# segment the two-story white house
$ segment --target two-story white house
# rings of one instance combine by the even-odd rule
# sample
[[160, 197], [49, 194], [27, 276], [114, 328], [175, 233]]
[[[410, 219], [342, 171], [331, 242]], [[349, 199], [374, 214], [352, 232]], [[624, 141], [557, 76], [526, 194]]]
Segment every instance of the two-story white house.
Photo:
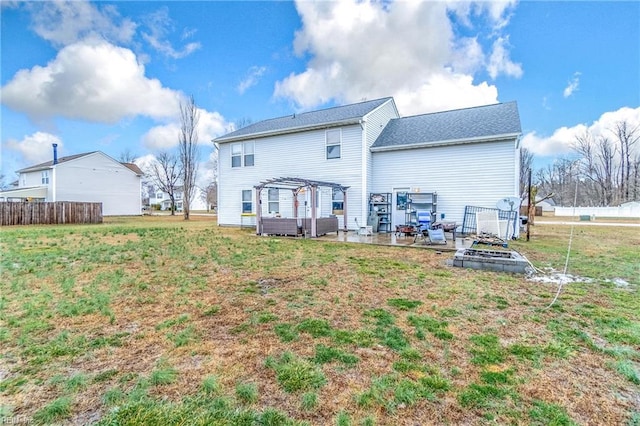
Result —
[[[220, 225], [242, 225], [244, 215], [291, 217], [310, 217], [309, 206], [316, 206], [316, 217], [336, 215], [341, 228], [354, 229], [367, 221], [372, 209], [372, 194], [386, 194], [391, 226], [404, 224], [407, 220], [406, 193], [437, 193], [437, 206], [433, 216], [462, 224], [465, 205], [495, 208], [497, 200], [519, 195], [520, 121], [516, 103], [512, 102], [400, 118], [393, 98], [383, 98], [359, 103], [260, 121], [215, 139], [219, 153], [218, 220]], [[263, 183], [282, 177], [333, 183], [345, 188], [348, 202], [344, 202], [342, 192], [334, 186], [325, 186], [316, 191], [315, 201], [309, 199], [311, 191], [283, 190]], [[347, 224], [344, 223], [344, 203], [348, 205]]]
[[22, 169], [18, 171], [18, 187], [0, 192], [0, 201], [18, 201], [23, 200], [52, 202], [56, 201], [101, 202], [103, 215], [140, 215], [142, 207], [141, 192], [141, 179], [143, 172], [133, 163], [121, 163], [100, 151], [91, 152], [62, 157], [58, 158], [55, 146], [52, 160]]
[[[165, 211], [171, 209], [171, 200], [168, 193], [162, 191], [152, 185], [149, 189], [149, 206], [159, 206], [160, 210]], [[199, 211], [207, 210], [206, 198], [203, 191], [199, 188], [195, 186], [194, 190], [194, 194], [190, 203], [190, 211]], [[182, 211], [183, 209], [184, 200], [182, 187], [178, 187], [174, 193], [176, 211]]]

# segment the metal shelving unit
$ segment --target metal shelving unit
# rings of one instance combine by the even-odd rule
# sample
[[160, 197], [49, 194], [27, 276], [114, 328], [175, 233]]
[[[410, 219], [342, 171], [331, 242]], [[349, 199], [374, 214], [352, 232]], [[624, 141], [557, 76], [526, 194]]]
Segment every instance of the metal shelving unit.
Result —
[[[386, 233], [391, 232], [391, 193], [370, 193], [369, 198], [369, 212], [370, 218], [368, 222], [377, 222], [377, 232], [381, 232]], [[376, 229], [376, 224], [370, 223], [374, 228], [374, 232]]]

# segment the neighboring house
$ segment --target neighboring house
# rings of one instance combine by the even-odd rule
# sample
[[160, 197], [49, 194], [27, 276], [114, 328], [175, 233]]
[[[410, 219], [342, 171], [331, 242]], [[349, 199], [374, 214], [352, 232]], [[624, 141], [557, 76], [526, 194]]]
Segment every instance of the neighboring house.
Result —
[[[541, 207], [542, 211], [545, 212], [554, 212], [556, 205], [555, 201], [551, 198], [541, 201], [543, 197], [537, 195], [536, 197], [536, 201], [535, 206], [537, 207]], [[526, 208], [527, 205], [528, 207], [528, 201], [526, 197], [521, 204], [521, 206]]]
[[58, 158], [55, 146], [53, 160], [16, 171], [19, 175], [17, 188], [0, 192], [0, 200], [19, 201], [23, 200], [52, 202], [56, 201], [101, 202], [103, 215], [141, 215], [141, 179], [143, 172], [133, 163], [121, 163], [99, 151], [84, 153]]
[[[512, 102], [401, 118], [392, 97], [364, 102], [257, 122], [214, 140], [219, 149], [218, 219], [220, 225], [242, 225], [243, 215], [257, 212], [255, 187], [270, 179], [282, 177], [298, 178], [335, 183], [347, 188], [348, 202], [347, 228], [352, 229], [366, 222], [369, 212], [369, 198], [372, 193], [391, 193], [392, 226], [404, 224], [406, 219], [403, 208], [404, 192], [437, 193], [437, 218], [462, 224], [465, 205], [496, 208], [496, 202], [504, 197], [519, 196], [519, 166], [521, 125], [516, 103]], [[306, 217], [310, 202], [308, 195], [296, 194], [297, 204], [292, 191], [265, 188], [261, 194], [261, 216]], [[338, 215], [340, 228], [344, 228], [340, 190], [320, 189], [316, 198], [317, 216]], [[294, 205], [300, 205], [304, 197], [305, 212], [293, 214]]]
[[[150, 206], [159, 205], [161, 211], [170, 210], [171, 206], [171, 200], [168, 194], [156, 188], [151, 188], [149, 192], [149, 202]], [[207, 210], [206, 198], [205, 198], [204, 193], [200, 188], [196, 187], [194, 190], [194, 194], [190, 204], [190, 210], [192, 211]], [[183, 192], [182, 187], [178, 187], [174, 193], [176, 207], [176, 211], [183, 211]]]

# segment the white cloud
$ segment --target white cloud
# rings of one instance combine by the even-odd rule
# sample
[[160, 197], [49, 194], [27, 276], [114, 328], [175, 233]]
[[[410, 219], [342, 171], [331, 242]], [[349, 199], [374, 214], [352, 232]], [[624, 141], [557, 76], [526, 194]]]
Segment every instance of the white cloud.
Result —
[[159, 80], [146, 78], [144, 66], [138, 62], [132, 51], [103, 41], [84, 41], [67, 46], [60, 50], [55, 58], [45, 66], [36, 66], [29, 70], [25, 69], [19, 71], [2, 89], [2, 103], [12, 109], [25, 113], [35, 120], [58, 116], [104, 123], [114, 123], [126, 117], [142, 115], [157, 119], [168, 117], [176, 114], [180, 93], [163, 87]]
[[59, 157], [63, 156], [62, 152], [63, 144], [59, 137], [49, 133], [41, 132], [37, 132], [26, 137], [19, 141], [10, 139], [6, 144], [7, 149], [15, 151], [19, 153], [28, 165], [34, 165], [53, 159], [53, 152], [52, 143], [58, 144], [58, 149]]
[[[208, 144], [211, 145], [211, 140], [232, 130], [232, 124], [226, 121], [222, 115], [217, 112], [210, 112], [199, 108], [198, 138], [198, 142], [204, 145]], [[151, 128], [143, 137], [143, 144], [148, 148], [154, 150], [170, 150], [178, 145], [178, 141], [180, 126], [180, 122], [176, 121]]]
[[563, 92], [563, 96], [566, 98], [570, 97], [574, 92], [578, 90], [579, 84], [579, 80], [581, 73], [579, 72], [575, 72], [572, 77], [569, 81], [567, 87], [565, 88]]
[[40, 36], [58, 46], [68, 45], [87, 38], [101, 38], [116, 43], [129, 43], [136, 32], [136, 24], [128, 18], [121, 18], [114, 5], [105, 5], [100, 8], [86, 1], [46, 1], [26, 3], [32, 15], [32, 29]]
[[501, 74], [516, 78], [520, 78], [523, 73], [521, 65], [513, 62], [509, 57], [508, 44], [508, 38], [500, 37], [494, 41], [492, 53], [491, 53], [487, 67], [490, 76], [495, 79]]
[[[182, 49], [176, 50], [167, 38], [168, 33], [173, 32], [174, 28], [173, 20], [169, 16], [169, 12], [167, 7], [163, 7], [155, 12], [145, 17], [144, 21], [150, 32], [142, 32], [141, 34], [144, 40], [153, 48], [162, 54], [174, 59], [179, 59], [187, 56], [200, 48], [201, 44], [198, 42], [187, 43]], [[191, 37], [195, 34], [195, 30], [184, 29], [182, 35], [183, 40]]]
[[571, 127], [563, 127], [558, 129], [550, 136], [541, 136], [533, 132], [524, 135], [522, 139], [522, 146], [526, 148], [534, 154], [538, 156], [556, 156], [566, 154], [572, 152], [571, 146], [575, 143], [576, 137], [584, 135], [587, 130], [596, 137], [602, 136], [611, 138], [613, 135], [611, 131], [618, 122], [625, 121], [633, 127], [640, 126], [640, 107], [636, 108], [623, 107], [618, 110], [602, 114], [600, 118], [592, 123], [591, 125], [581, 124]]
[[[486, 67], [494, 77], [503, 74], [516, 77], [522, 74], [522, 68], [509, 59], [507, 37], [500, 36], [500, 31], [508, 21], [507, 11], [512, 7], [513, 2], [502, 2], [498, 5], [484, 3], [408, 1], [384, 2], [345, 0], [337, 2], [317, 2], [297, 1], [296, 6], [302, 21], [302, 27], [296, 34], [294, 42], [295, 54], [310, 56], [306, 70], [299, 73], [293, 73], [275, 84], [274, 96], [291, 99], [300, 109], [309, 109], [332, 100], [340, 102], [353, 102], [393, 95], [399, 105], [412, 106], [410, 111], [401, 108], [402, 114], [432, 111], [436, 108], [451, 108], [496, 102], [497, 89], [484, 82], [474, 83], [473, 75]], [[450, 16], [452, 12], [464, 23], [472, 27], [472, 18], [479, 19], [479, 15], [492, 26], [490, 33], [464, 38], [457, 36]], [[495, 40], [490, 59], [483, 51], [478, 38]], [[435, 83], [443, 84], [456, 93], [449, 102]], [[468, 93], [468, 102], [464, 101], [464, 92]]]
[[246, 77], [239, 83], [237, 89], [240, 94], [244, 94], [245, 91], [251, 87], [255, 86], [259, 81], [263, 74], [266, 72], [267, 68], [264, 66], [259, 67], [257, 66], [252, 66], [249, 70]]

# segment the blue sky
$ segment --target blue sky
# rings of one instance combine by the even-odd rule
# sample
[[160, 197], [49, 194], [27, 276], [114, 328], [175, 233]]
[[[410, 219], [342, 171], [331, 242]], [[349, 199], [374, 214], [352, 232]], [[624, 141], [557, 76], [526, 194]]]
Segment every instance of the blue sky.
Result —
[[200, 137], [202, 145], [201, 182], [209, 179], [213, 147], [210, 140], [233, 129], [240, 119], [258, 120], [367, 99], [393, 96], [402, 116], [517, 100], [523, 128], [522, 144], [535, 153], [537, 166], [569, 154], [573, 138], [587, 129], [602, 135], [619, 119], [640, 125], [640, 2], [413, 2], [409, 1], [261, 2], [19, 2], [1, 1], [1, 115], [2, 172], [11, 181], [16, 169], [51, 158], [51, 143], [58, 143], [61, 156], [98, 149], [116, 158], [126, 149], [147, 161], [158, 151], [174, 149], [177, 143], [177, 107], [181, 99], [192, 94], [201, 110]]

